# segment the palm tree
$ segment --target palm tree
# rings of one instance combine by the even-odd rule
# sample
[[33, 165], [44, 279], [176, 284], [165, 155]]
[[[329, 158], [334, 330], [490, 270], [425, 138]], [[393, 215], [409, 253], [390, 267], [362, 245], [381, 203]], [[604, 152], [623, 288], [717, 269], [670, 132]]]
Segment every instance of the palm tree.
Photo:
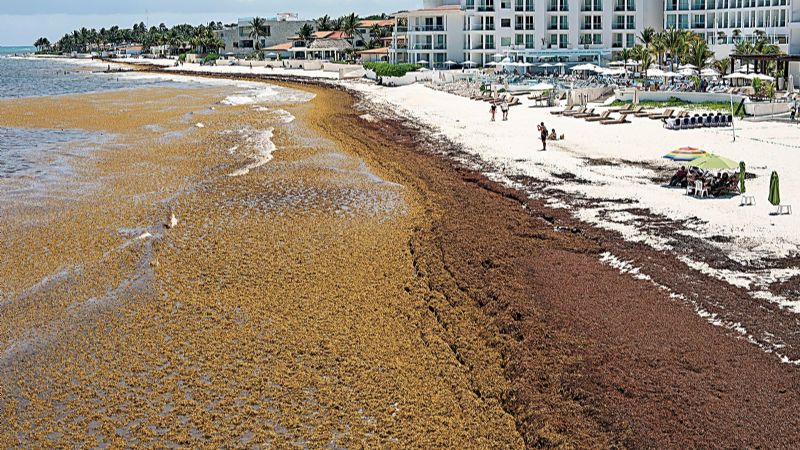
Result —
[[267, 35], [266, 19], [257, 16], [253, 18], [250, 24], [251, 29], [249, 38], [250, 37], [254, 39], [254, 49], [258, 51], [261, 45], [260, 42], [260, 37]]
[[713, 52], [711, 52], [705, 40], [701, 39], [692, 39], [688, 47], [688, 62], [696, 66], [698, 71], [707, 67], [709, 59], [713, 56]]
[[714, 66], [721, 75], [725, 75], [729, 70], [730, 68], [731, 60], [728, 58], [723, 58], [725, 59], [718, 60], [714, 62]]
[[355, 35], [358, 31], [359, 21], [358, 17], [355, 13], [351, 13], [350, 15], [344, 16], [341, 27], [342, 32], [349, 36], [351, 43], [351, 47], [354, 51], [355, 47]]
[[653, 60], [652, 54], [648, 51], [643, 51], [639, 57], [640, 69], [642, 73], [646, 75], [648, 70], [652, 66]]
[[622, 61], [623, 62], [623, 66], [625, 73], [625, 74], [626, 79], [628, 75], [627, 68], [627, 64], [628, 60], [632, 58], [632, 52], [631, 50], [627, 48], [623, 48], [619, 53], [618, 51], [618, 60]]
[[326, 14], [315, 21], [316, 22], [316, 26], [319, 31], [331, 31], [332, 27], [332, 22], [330, 16]]
[[684, 45], [686, 36], [683, 30], [680, 30], [676, 28], [666, 29], [664, 33], [664, 45], [670, 54], [670, 67], [674, 72], [674, 64]]
[[653, 42], [656, 36], [656, 32], [654, 28], [648, 27], [643, 30], [638, 37], [638, 39], [648, 50], [650, 46]]
[[[737, 55], [749, 55], [753, 54], [754, 50], [752, 43], [748, 41], [741, 40], [736, 43], [734, 48]], [[742, 59], [742, 62], [747, 65], [747, 73], [749, 73], [749, 65], [746, 59]]]
[[344, 18], [340, 17], [335, 19], [331, 22], [331, 30], [334, 31], [341, 31], [343, 26]]
[[299, 39], [303, 41], [306, 47], [308, 47], [309, 42], [313, 39], [314, 30], [312, 26], [306, 23], [300, 29], [298, 33]]
[[732, 36], [735, 43], [738, 43], [739, 39], [740, 40], [742, 33], [743, 32], [739, 29], [734, 29], [732, 32]]

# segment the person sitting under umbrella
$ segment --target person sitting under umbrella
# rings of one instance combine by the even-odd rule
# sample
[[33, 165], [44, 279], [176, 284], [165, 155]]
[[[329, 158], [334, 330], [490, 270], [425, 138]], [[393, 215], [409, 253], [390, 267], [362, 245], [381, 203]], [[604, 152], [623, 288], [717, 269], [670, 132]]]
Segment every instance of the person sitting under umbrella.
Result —
[[669, 183], [669, 186], [672, 187], [680, 186], [685, 187], [688, 174], [687, 169], [683, 166], [677, 170], [675, 174], [672, 177]]

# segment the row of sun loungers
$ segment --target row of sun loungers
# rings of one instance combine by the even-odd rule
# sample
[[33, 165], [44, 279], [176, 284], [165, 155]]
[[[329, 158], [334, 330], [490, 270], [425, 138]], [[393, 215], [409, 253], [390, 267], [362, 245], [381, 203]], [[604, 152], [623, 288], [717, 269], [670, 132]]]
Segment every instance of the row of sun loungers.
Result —
[[[683, 119], [689, 119], [690, 123], [689, 113], [685, 111], [676, 113], [674, 109], [669, 108], [659, 112], [650, 112], [646, 111], [640, 106], [636, 107], [629, 105], [619, 108], [611, 108], [599, 113], [593, 108], [585, 107], [577, 107], [573, 105], [560, 111], [552, 111], [551, 114], [564, 117], [569, 117], [583, 119], [589, 122], [599, 122], [602, 124], [614, 124], [631, 123], [626, 119], [630, 116], [664, 121], [664, 122], [676, 120], [680, 124]], [[611, 116], [614, 113], [619, 113], [620, 117], [615, 118]]]
[[521, 105], [521, 101], [519, 97], [512, 96], [511, 94], [500, 94], [496, 93], [486, 93], [470, 97], [472, 100], [499, 103], [505, 101], [511, 106]]
[[690, 117], [672, 118], [663, 120], [665, 128], [675, 130], [689, 129], [705, 127], [727, 127], [732, 125], [733, 119], [733, 115], [718, 113], [715, 115], [711, 114], [695, 115]]

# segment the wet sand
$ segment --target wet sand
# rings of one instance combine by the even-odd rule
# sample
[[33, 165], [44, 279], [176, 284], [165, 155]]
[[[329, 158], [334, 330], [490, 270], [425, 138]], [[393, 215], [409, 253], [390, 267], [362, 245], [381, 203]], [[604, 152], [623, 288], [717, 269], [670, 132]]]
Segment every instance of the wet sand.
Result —
[[[173, 191], [181, 193], [139, 222], [151, 223], [170, 209], [180, 219], [177, 227], [165, 231], [150, 245], [130, 246], [131, 256], [113, 258], [132, 267], [146, 255], [141, 288], [127, 289], [124, 301], [59, 329], [59, 339], [0, 367], [4, 382], [0, 407], [13, 413], [2, 442], [53, 445], [70, 442], [171, 446], [306, 446], [310, 447], [607, 448], [790, 448], [797, 439], [799, 396], [797, 371], [722, 328], [711, 326], [692, 309], [649, 280], [638, 280], [600, 260], [605, 253], [663, 268], [658, 281], [668, 277], [668, 256], [582, 223], [464, 167], [458, 146], [364, 103], [356, 107], [348, 93], [304, 85], [318, 96], [311, 103], [288, 108], [309, 130], [292, 134], [275, 127], [276, 159], [240, 178], [227, 176], [248, 161], [228, 159], [229, 137], [216, 135], [233, 121], [255, 125], [264, 119], [247, 107], [214, 112], [182, 155], [176, 180], [195, 174], [190, 189], [177, 180]], [[116, 283], [87, 273], [82, 281], [48, 290], [46, 299], [76, 296], [72, 284], [105, 286]], [[22, 325], [3, 331], [3, 345], [26, 330]], [[10, 284], [15, 294], [38, 277]], [[200, 160], [194, 156], [198, 146], [208, 151]], [[700, 274], [677, 273], [683, 281]]]

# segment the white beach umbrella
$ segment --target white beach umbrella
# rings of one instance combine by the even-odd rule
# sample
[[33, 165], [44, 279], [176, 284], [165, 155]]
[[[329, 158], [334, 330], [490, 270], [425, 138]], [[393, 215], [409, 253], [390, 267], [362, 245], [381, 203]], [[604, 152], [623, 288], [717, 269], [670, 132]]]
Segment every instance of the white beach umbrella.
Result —
[[748, 77], [751, 79], [760, 79], [764, 81], [766, 81], [773, 82], [775, 79], [773, 77], [763, 74], [750, 74]]
[[732, 79], [746, 79], [750, 80], [751, 79], [748, 75], [741, 73], [737, 72], [737, 73], [730, 74], [723, 77], [723, 79], [729, 80]]
[[563, 67], [566, 65], [564, 64], [565, 63], [559, 62], [552, 65], [555, 67]]
[[492, 56], [495, 58], [502, 58], [506, 56], [505, 54], [501, 53], [497, 53]]
[[476, 65], [478, 64], [472, 61], [466, 61], [462, 64], [465, 66], [467, 66], [471, 67]]
[[679, 69], [693, 69], [691, 70], [697, 69], [697, 66], [690, 64], [686, 64], [679, 66]]
[[664, 77], [666, 72], [660, 69], [654, 68], [656, 69], [648, 69], [646, 73], [647, 76], [652, 77]]
[[426, 60], [422, 59], [417, 61], [416, 64], [423, 65], [427, 65], [429, 62]]
[[662, 76], [666, 78], [674, 78], [683, 77], [684, 75], [680, 73], [672, 72], [664, 72]]
[[598, 68], [599, 67], [593, 64], [580, 64], [582, 65], [578, 65], [571, 68], [572, 71], [597, 71]]
[[549, 63], [542, 63], [544, 64], [540, 64], [539, 67], [549, 68], [550, 67], [554, 67], [554, 65]]
[[700, 73], [701, 76], [706, 77], [714, 77], [719, 76], [719, 72], [713, 69], [707, 68], [708, 69], [703, 69]]
[[486, 66], [496, 66], [499, 64], [496, 62], [490, 62], [486, 64], [484, 65]]
[[692, 76], [697, 74], [698, 73], [697, 70], [693, 69], [685, 68], [686, 69], [682, 69], [678, 72], [682, 75], [687, 76]]
[[748, 65], [743, 65], [739, 67], [740, 68], [736, 70], [740, 72], [752, 71], [754, 70], [754, 66], [751, 64], [746, 64]]
[[501, 63], [506, 64], [508, 64], [512, 62], [512, 60], [508, 57], [506, 57], [501, 60]]
[[458, 64], [457, 63], [451, 60], [449, 60], [444, 63], [444, 64], [449, 66], [454, 65]]

